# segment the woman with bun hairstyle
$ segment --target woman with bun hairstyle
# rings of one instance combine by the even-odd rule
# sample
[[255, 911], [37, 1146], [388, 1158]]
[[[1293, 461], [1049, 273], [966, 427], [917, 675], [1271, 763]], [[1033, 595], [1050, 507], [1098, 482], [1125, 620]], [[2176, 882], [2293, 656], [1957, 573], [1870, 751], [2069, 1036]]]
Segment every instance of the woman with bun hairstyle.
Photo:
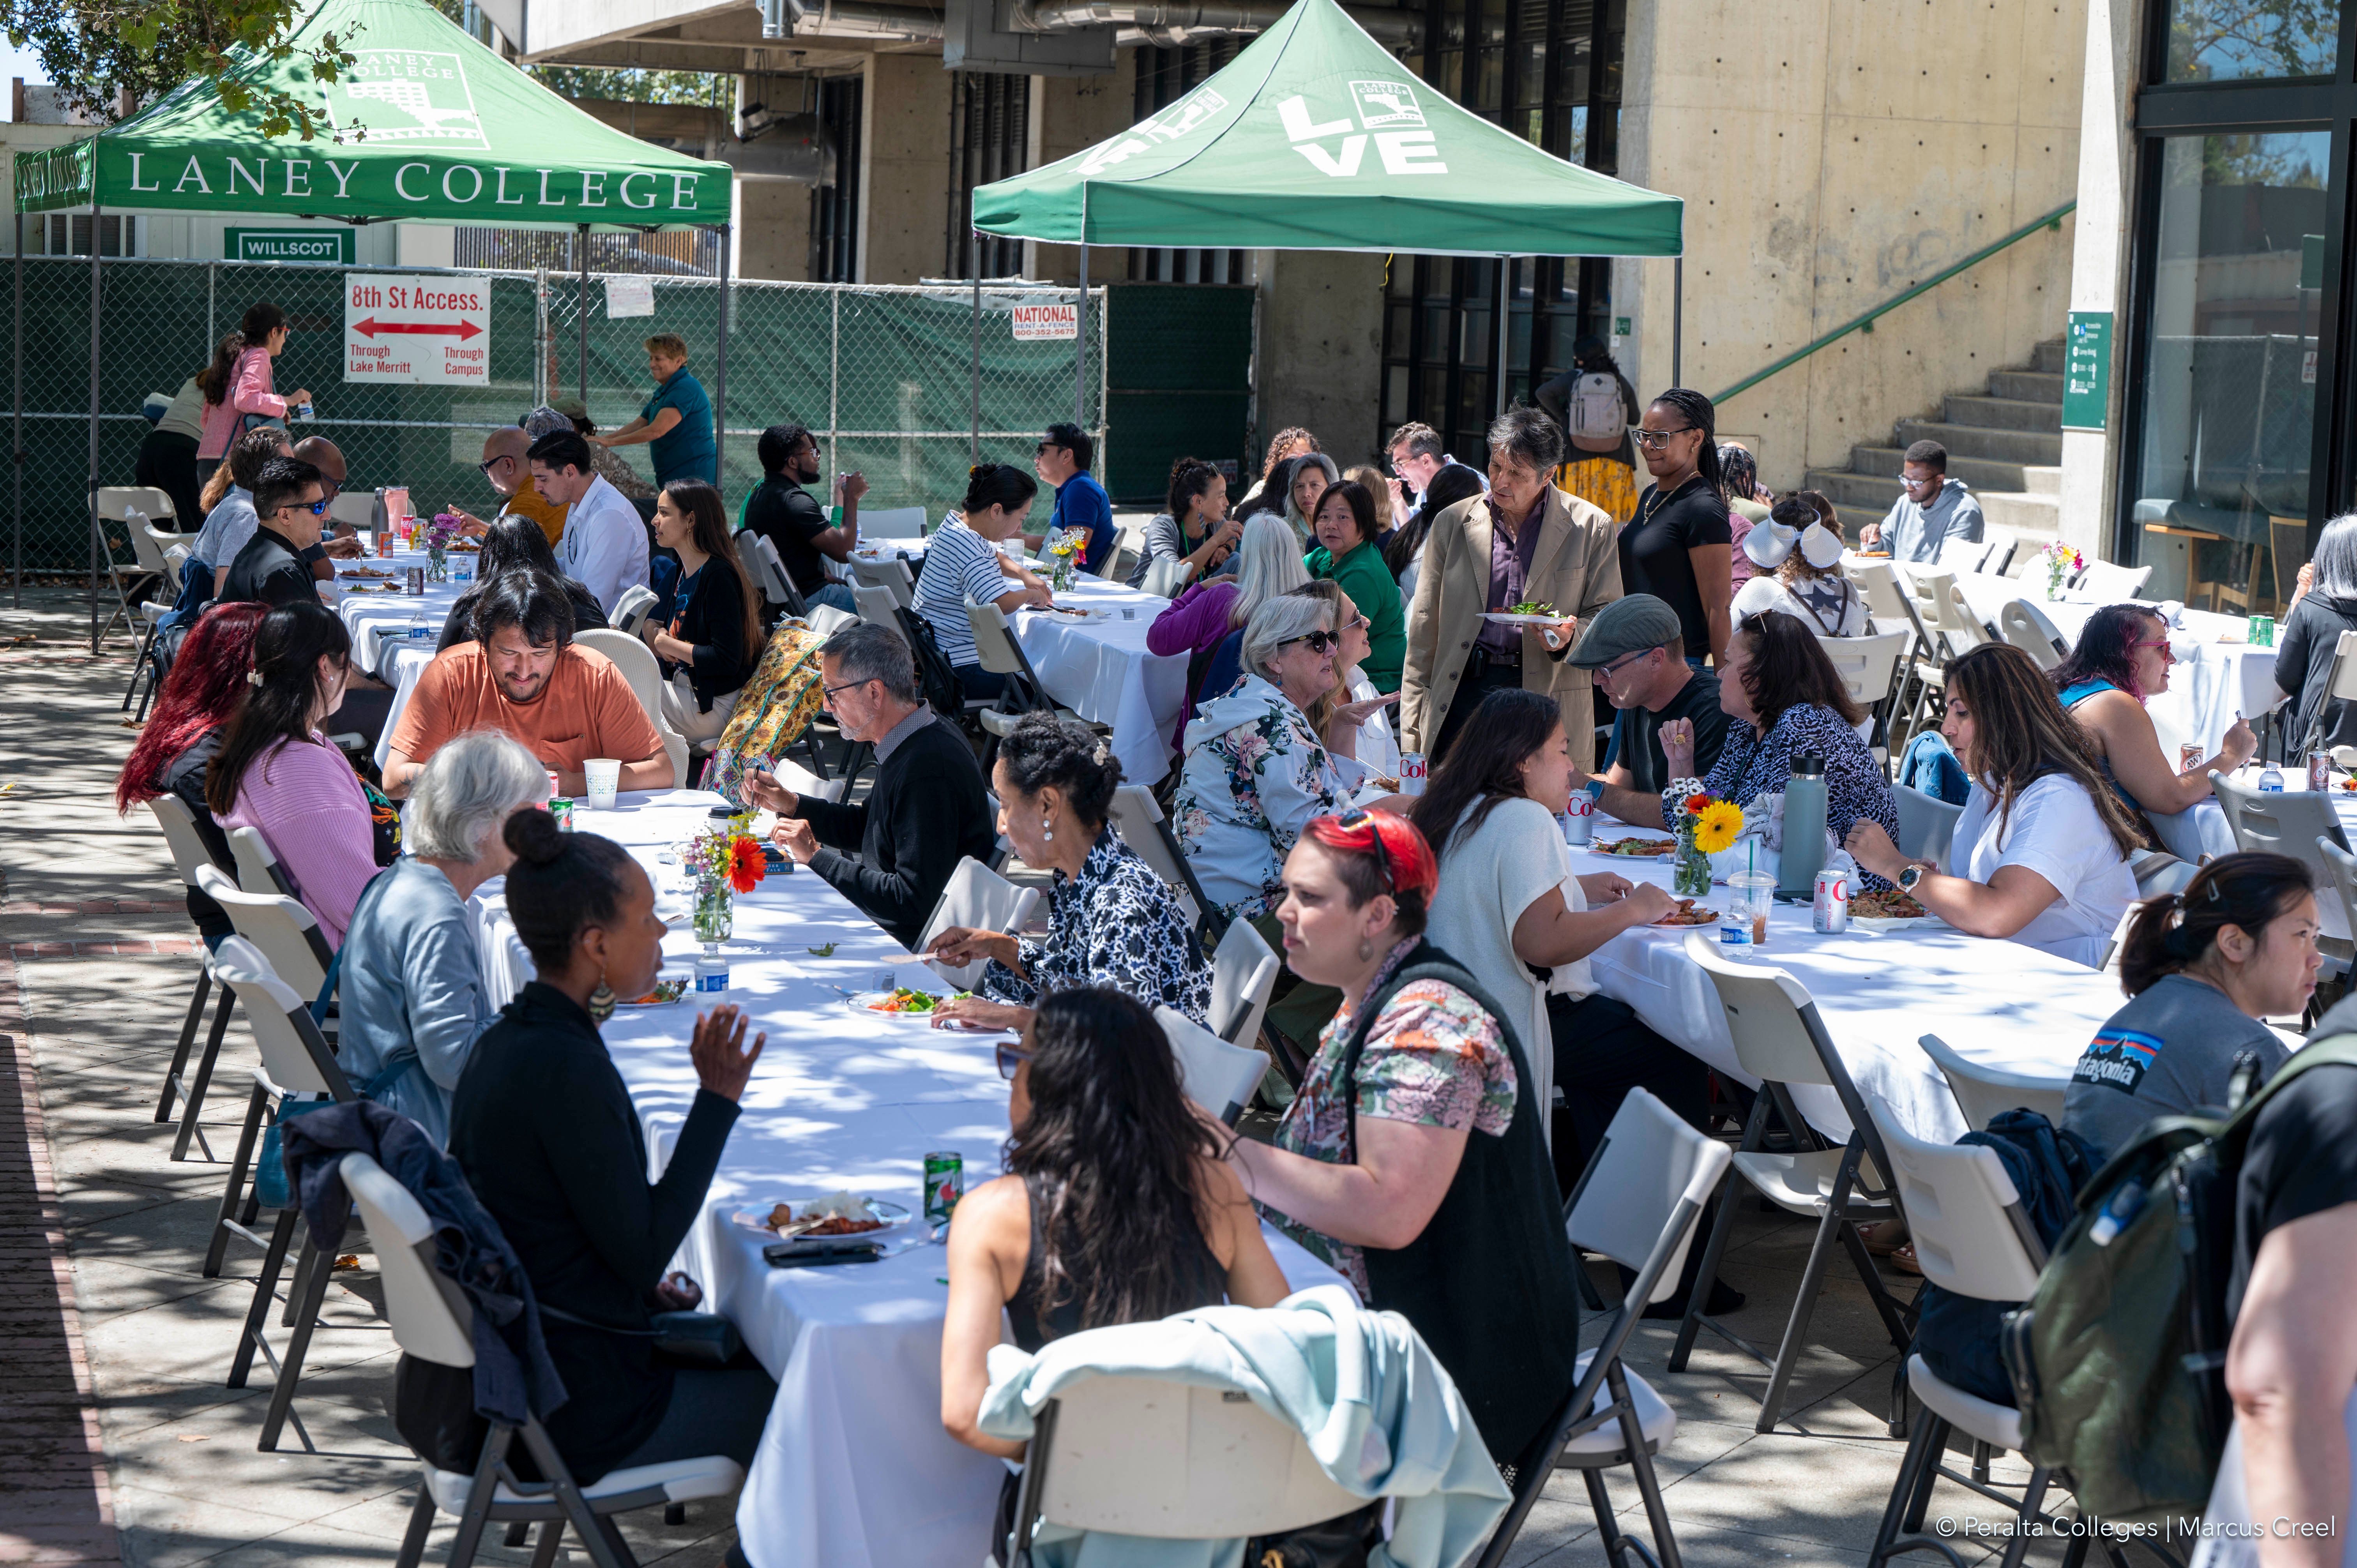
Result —
[[1138, 559], [1127, 581], [1128, 587], [1143, 588], [1147, 569], [1157, 560], [1176, 561], [1186, 569], [1181, 582], [1207, 577], [1223, 569], [1242, 532], [1242, 522], [1227, 517], [1227, 486], [1222, 473], [1208, 461], [1183, 456], [1172, 464], [1167, 499], [1168, 510], [1151, 519], [1146, 525]]
[[923, 570], [917, 582], [914, 608], [929, 622], [942, 652], [954, 669], [968, 699], [995, 699], [1004, 691], [1005, 676], [981, 669], [965, 607], [968, 601], [996, 605], [1006, 616], [1026, 606], [1046, 607], [1052, 601], [1049, 585], [1013, 557], [1000, 553], [996, 544], [1019, 534], [1039, 487], [1032, 475], [1010, 465], [983, 464], [973, 468], [962, 509], [930, 537]]
[[300, 388], [283, 397], [274, 392], [273, 360], [285, 351], [290, 327], [284, 310], [265, 301], [251, 306], [242, 318], [239, 332], [223, 338], [210, 366], [198, 378], [203, 396], [202, 432], [198, 453], [199, 466], [210, 477], [209, 465], [218, 465], [242, 432], [256, 424], [285, 424], [289, 408], [310, 403], [310, 392]]
[[[615, 998], [645, 995], [658, 977], [664, 930], [648, 875], [621, 845], [594, 833], [564, 832], [536, 806], [508, 816], [500, 838], [514, 858], [506, 874], [506, 908], [536, 972], [478, 1040], [451, 1104], [449, 1151], [515, 1251], [538, 1301], [548, 1354], [570, 1397], [540, 1418], [578, 1481], [587, 1485], [610, 1470], [721, 1453], [749, 1465], [776, 1390], [758, 1366], [678, 1369], [656, 1356], [650, 1332], [653, 1312], [694, 1307], [703, 1294], [692, 1282], [663, 1271], [697, 1219], [764, 1039], [745, 1047], [746, 1022], [732, 1004], [696, 1016], [688, 1050], [699, 1083], [659, 1180], [651, 1182], [640, 1117], [597, 1031]], [[474, 1423], [435, 1419], [453, 1408], [470, 1412], [471, 1373], [404, 1357], [395, 1378], [395, 1425], [435, 1465], [469, 1472]]]
[[1542, 1102], [1515, 1020], [1465, 967], [1425, 937], [1426, 913], [1440, 875], [1429, 843], [1407, 819], [1376, 810], [1312, 819], [1286, 857], [1277, 918], [1286, 965], [1307, 983], [1339, 989], [1340, 1001], [1271, 1144], [1235, 1140], [1228, 1151], [1257, 1203], [1351, 1280], [1369, 1307], [1403, 1313], [1458, 1385], [1493, 1460], [1524, 1463], [1575, 1380], [1576, 1270], [1543, 1133]]
[[1103, 987], [1129, 995], [1149, 1008], [1166, 1005], [1204, 1024], [1211, 993], [1211, 972], [1170, 887], [1107, 827], [1109, 810], [1123, 770], [1102, 739], [1084, 725], [1037, 712], [1024, 717], [1000, 745], [991, 785], [1001, 804], [997, 824], [1026, 865], [1051, 871], [1048, 935], [1043, 940], [955, 926], [938, 936], [928, 953], [953, 966], [991, 960], [974, 995], [951, 1000], [935, 1010], [936, 1022], [956, 1019], [1025, 1030], [1043, 995], [1077, 988]]
[[2283, 1063], [2291, 1049], [2263, 1019], [2300, 1015], [2315, 990], [2321, 960], [2317, 945], [2318, 908], [2310, 873], [2299, 861], [2269, 852], [2239, 852], [2205, 865], [2181, 893], [2155, 897], [2137, 907], [2119, 954], [2119, 980], [2130, 1002], [2107, 1021], [2077, 1063], [2064, 1102], [2062, 1126], [2084, 1137], [2107, 1157], [2155, 1116], [2222, 1112], [2236, 1059], [2246, 1052], [2256, 1057], [2262, 1083]]

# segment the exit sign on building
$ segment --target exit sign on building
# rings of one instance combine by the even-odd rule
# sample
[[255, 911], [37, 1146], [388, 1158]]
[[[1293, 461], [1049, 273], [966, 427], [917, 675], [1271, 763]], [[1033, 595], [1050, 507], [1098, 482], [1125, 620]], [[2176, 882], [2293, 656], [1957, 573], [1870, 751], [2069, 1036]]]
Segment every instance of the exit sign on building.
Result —
[[357, 264], [356, 233], [350, 228], [310, 228], [273, 230], [231, 227], [225, 230], [225, 258], [235, 262], [304, 262], [330, 263], [348, 266]]

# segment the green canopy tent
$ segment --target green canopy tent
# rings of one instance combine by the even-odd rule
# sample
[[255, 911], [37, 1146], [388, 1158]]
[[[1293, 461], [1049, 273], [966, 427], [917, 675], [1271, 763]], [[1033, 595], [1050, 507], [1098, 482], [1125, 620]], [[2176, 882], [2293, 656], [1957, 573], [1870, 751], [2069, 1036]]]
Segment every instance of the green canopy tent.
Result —
[[[1332, 0], [1300, 0], [1227, 66], [1161, 113], [1081, 153], [974, 191], [972, 224], [979, 232], [1053, 243], [1405, 252], [1499, 259], [1530, 255], [1680, 257], [1683, 202], [1563, 161], [1417, 81]], [[1677, 377], [1681, 320], [1673, 325], [1673, 381]], [[1082, 250], [1081, 280], [1085, 300], [1087, 250]], [[1510, 313], [1498, 311], [1501, 345]], [[1503, 406], [1503, 353], [1496, 383]]]
[[[330, 219], [359, 224], [394, 220], [631, 232], [707, 226], [721, 231], [721, 303], [714, 399], [716, 444], [725, 420], [728, 256], [734, 174], [728, 165], [683, 157], [604, 124], [546, 89], [443, 16], [428, 0], [317, 0], [289, 38], [296, 53], [278, 60], [251, 53], [230, 69], [229, 79], [307, 102], [339, 139], [264, 135], [259, 108], [231, 112], [213, 82], [193, 78], [135, 116], [61, 148], [17, 154], [13, 166], [17, 231], [16, 350], [21, 363], [24, 215], [69, 210], [91, 214], [91, 446], [93, 651], [100, 633], [96, 600], [103, 545], [96, 511], [102, 285], [97, 220], [102, 212], [238, 211]], [[356, 59], [353, 68], [336, 83], [313, 81], [302, 54], [328, 33]], [[587, 246], [583, 244], [582, 359], [586, 396]], [[15, 564], [21, 592], [22, 493], [16, 504]], [[21, 375], [16, 445], [22, 474]]]

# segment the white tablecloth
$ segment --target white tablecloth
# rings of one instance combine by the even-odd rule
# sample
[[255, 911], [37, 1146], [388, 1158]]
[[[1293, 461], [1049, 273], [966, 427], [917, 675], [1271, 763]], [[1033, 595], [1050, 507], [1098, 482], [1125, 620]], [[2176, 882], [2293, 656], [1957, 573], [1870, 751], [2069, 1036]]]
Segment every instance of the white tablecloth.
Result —
[[[758, 1568], [970, 1568], [983, 1559], [1004, 1466], [951, 1440], [940, 1427], [939, 1359], [947, 1254], [921, 1241], [875, 1264], [779, 1271], [762, 1261], [764, 1235], [733, 1225], [731, 1212], [847, 1187], [920, 1208], [923, 1158], [929, 1151], [960, 1151], [969, 1185], [993, 1176], [1006, 1132], [1006, 1090], [993, 1063], [997, 1035], [962, 1035], [850, 1010], [834, 988], [862, 988], [886, 966], [915, 984], [939, 982], [813, 873], [771, 875], [737, 907], [728, 1000], [747, 1008], [769, 1038], [709, 1192], [705, 1219], [691, 1231], [678, 1263], [705, 1285], [708, 1307], [731, 1318], [780, 1389], [737, 1511], [742, 1548]], [[640, 1112], [658, 1173], [697, 1089], [686, 1047], [694, 1000], [666, 1007], [620, 1008], [602, 1034]], [[697, 949], [662, 848], [698, 832], [717, 795], [674, 791], [622, 797], [622, 810], [578, 812], [576, 827], [626, 843], [652, 875], [673, 932], [665, 940], [666, 968], [686, 972]], [[478, 898], [486, 974], [500, 1004], [530, 972], [493, 883]], [[1271, 1247], [1296, 1290], [1340, 1277], [1274, 1231]]]
[[1170, 739], [1184, 703], [1188, 659], [1184, 654], [1154, 655], [1146, 647], [1153, 618], [1168, 607], [1168, 599], [1085, 576], [1056, 599], [1093, 612], [1087, 621], [1052, 612], [1026, 610], [1014, 617], [1014, 631], [1050, 698], [1093, 722], [1111, 725], [1113, 754], [1121, 761], [1126, 782], [1153, 785], [1169, 770]]
[[[1941, 925], [1877, 934], [1857, 925], [1836, 937], [1813, 934], [1806, 904], [1775, 907], [1764, 948], [1728, 950], [1752, 961], [1786, 970], [1809, 992], [1860, 1093], [1883, 1098], [1914, 1134], [1944, 1144], [1970, 1132], [1940, 1071], [1916, 1042], [1932, 1033], [1969, 1060], [2013, 1072], [2065, 1081], [2100, 1025], [2126, 1002], [2114, 979], [2016, 942], [1970, 937]], [[1652, 1028], [1718, 1070], [1756, 1086], [1738, 1066], [1725, 1019], [1707, 975], [1684, 954], [1682, 929], [1641, 927], [1616, 937], [1589, 960], [1600, 990], [1633, 1007]], [[1574, 848], [1569, 854], [1576, 875], [1614, 870], [1632, 880], [1671, 886], [1667, 862], [1610, 856]], [[1851, 1125], [1830, 1087], [1795, 1088], [1797, 1109], [1828, 1137], [1846, 1139]], [[1629, 829], [1598, 816], [1595, 839], [1662, 835], [1659, 830]], [[1727, 888], [1716, 886], [1703, 906], [1727, 910]], [[1716, 941], [1717, 927], [1701, 929]]]
[[[427, 557], [423, 551], [338, 564], [339, 575], [331, 604], [352, 634], [354, 660], [365, 673], [391, 680], [383, 672], [381, 649], [388, 645], [398, 648], [410, 637], [412, 626], [421, 624], [428, 629], [421, 640], [429, 651], [438, 641], [452, 606], [471, 585], [475, 563], [471, 554], [450, 555], [454, 581], [426, 585], [423, 596], [378, 592], [386, 583], [373, 580], [345, 580], [339, 574], [357, 565], [394, 572], [392, 584], [404, 583], [408, 567], [424, 567]], [[457, 571], [466, 570], [468, 581], [455, 581]], [[352, 591], [364, 585], [366, 592]]]

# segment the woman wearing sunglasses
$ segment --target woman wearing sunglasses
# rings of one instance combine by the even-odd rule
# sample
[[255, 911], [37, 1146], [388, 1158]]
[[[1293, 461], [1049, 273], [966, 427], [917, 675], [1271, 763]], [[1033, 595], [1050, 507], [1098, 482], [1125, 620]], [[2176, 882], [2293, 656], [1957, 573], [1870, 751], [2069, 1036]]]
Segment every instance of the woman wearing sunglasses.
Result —
[[[1321, 577], [1291, 592], [1329, 605], [1338, 628], [1336, 684], [1329, 695], [1308, 712], [1341, 778], [1353, 789], [1376, 779], [1389, 781], [1380, 787], [1396, 790], [1401, 750], [1387, 710], [1398, 703], [1397, 693], [1381, 693], [1362, 670], [1370, 647], [1370, 620], [1336, 579]], [[1391, 594], [1387, 580], [1383, 592]]]
[[[2132, 603], [2101, 607], [2089, 617], [2071, 654], [2051, 674], [2061, 703], [2089, 737], [2100, 773], [2132, 811], [2143, 812], [2158, 838], [2183, 859], [2198, 860], [2203, 853], [2229, 854], [2236, 850], [2221, 809], [2215, 807], [2207, 774], [2213, 769], [2230, 774], [2256, 753], [2255, 736], [2239, 714], [2217, 754], [2181, 770], [2165, 752], [2145, 704], [2169, 688], [2173, 663], [2167, 622], [2155, 611]], [[2207, 805], [2199, 821], [2186, 814]]]
[[954, 966], [990, 960], [974, 994], [944, 1002], [935, 1011], [936, 1024], [957, 1020], [1022, 1030], [1045, 993], [1098, 986], [1130, 995], [1146, 1006], [1168, 1005], [1201, 1023], [1211, 999], [1211, 975], [1171, 888], [1105, 825], [1123, 769], [1102, 739], [1083, 725], [1033, 712], [1004, 739], [993, 769], [992, 788], [1000, 803], [998, 825], [1026, 865], [1050, 871], [1049, 933], [1042, 940], [957, 926], [942, 932], [928, 954]]
[[1228, 693], [1204, 702], [1185, 732], [1185, 750], [1173, 815], [1176, 835], [1200, 885], [1227, 918], [1253, 920], [1273, 938], [1271, 912], [1283, 895], [1284, 859], [1309, 819], [1343, 809], [1346, 789], [1307, 711], [1334, 690], [1340, 642], [1331, 608], [1318, 600], [1285, 595], [1262, 603], [1245, 624], [1242, 647], [1243, 676]]
[[[948, 1241], [949, 1293], [942, 1350], [942, 1425], [958, 1442], [1006, 1458], [1021, 1458], [1023, 1444], [983, 1435], [975, 1423], [989, 1380], [985, 1358], [1000, 1343], [1002, 1308], [1019, 1348], [1037, 1353], [1048, 1341], [1086, 1329], [1155, 1319], [1224, 1301], [1261, 1309], [1290, 1294], [1236, 1171], [1222, 1160], [1225, 1131], [1192, 1112], [1181, 1090], [1171, 1049], [1151, 1014], [1136, 1001], [1104, 989], [1062, 991], [1043, 1000], [1021, 1043], [998, 1047], [1000, 1071], [1011, 1079], [1004, 1176], [976, 1187], [960, 1201]], [[1012, 1523], [1012, 1476], [996, 1539], [1002, 1541]]]
[[1351, 1279], [1368, 1305], [1405, 1315], [1458, 1384], [1493, 1459], [1509, 1464], [1526, 1455], [1574, 1380], [1576, 1280], [1543, 1133], [1538, 1089], [1516, 1023], [1467, 968], [1425, 938], [1426, 913], [1439, 875], [1425, 837], [1400, 816], [1370, 811], [1311, 821], [1286, 860], [1278, 917], [1286, 961], [1304, 980], [1339, 989], [1341, 1000], [1271, 1145], [1238, 1141], [1229, 1150], [1257, 1202]]

